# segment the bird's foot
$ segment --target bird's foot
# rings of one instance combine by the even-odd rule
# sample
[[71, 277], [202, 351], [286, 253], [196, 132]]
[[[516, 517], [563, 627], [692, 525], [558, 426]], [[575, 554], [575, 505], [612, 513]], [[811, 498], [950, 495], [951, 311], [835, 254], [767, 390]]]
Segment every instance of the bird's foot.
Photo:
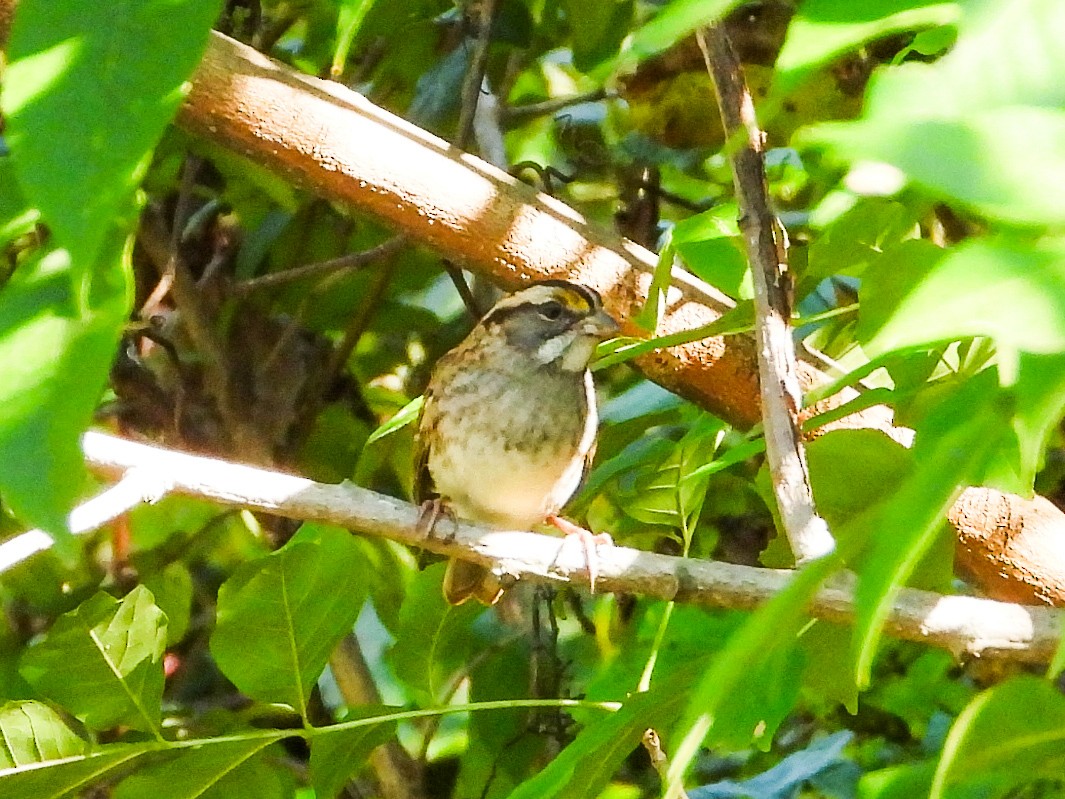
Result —
[[456, 520], [453, 512], [443, 499], [437, 497], [423, 502], [420, 507], [418, 520], [416, 524], [416, 531], [420, 537], [425, 538], [437, 537], [436, 527], [442, 516], [446, 517], [451, 523], [451, 529], [442, 539], [448, 542], [454, 538], [457, 526]]
[[593, 534], [592, 532], [557, 515], [553, 515], [546, 519], [547, 523], [553, 526], [566, 536], [566, 541], [577, 540], [582, 547], [588, 572], [591, 592], [594, 594], [599, 573], [597, 547], [601, 545], [613, 546], [612, 537], [606, 533]]

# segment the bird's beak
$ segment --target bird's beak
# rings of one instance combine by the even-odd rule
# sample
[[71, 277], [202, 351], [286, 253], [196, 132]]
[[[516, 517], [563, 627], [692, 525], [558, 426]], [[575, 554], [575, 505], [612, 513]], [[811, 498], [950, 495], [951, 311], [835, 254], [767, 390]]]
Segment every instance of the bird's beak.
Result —
[[581, 329], [582, 333], [604, 340], [617, 334], [620, 329], [616, 321], [604, 311], [600, 309], [594, 314], [585, 319], [581, 325]]

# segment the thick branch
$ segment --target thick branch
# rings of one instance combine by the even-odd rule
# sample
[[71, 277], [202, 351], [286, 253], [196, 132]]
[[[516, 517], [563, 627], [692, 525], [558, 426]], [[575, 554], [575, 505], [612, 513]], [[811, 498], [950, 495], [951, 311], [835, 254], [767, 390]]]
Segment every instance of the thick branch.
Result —
[[[565, 539], [531, 533], [496, 532], [465, 523], [442, 525], [441, 535], [427, 539], [418, 531], [419, 508], [353, 485], [329, 485], [290, 475], [157, 448], [90, 431], [82, 442], [88, 463], [98, 471], [118, 475], [131, 468], [163, 475], [174, 492], [296, 519], [325, 522], [478, 562], [511, 577], [542, 582], [587, 584], [586, 558], [581, 548], [564, 546]], [[960, 596], [945, 596], [906, 588], [899, 593], [885, 629], [894, 637], [927, 643], [959, 654], [1003, 658], [1025, 662], [1046, 663], [1055, 651], [1063, 611]], [[672, 557], [621, 547], [602, 547], [598, 553], [597, 590], [630, 593], [709, 606], [750, 609], [779, 592], [792, 577], [792, 572]], [[809, 608], [816, 617], [843, 624], [853, 620], [855, 609], [852, 577], [822, 588]]]
[[739, 213], [753, 279], [760, 392], [768, 462], [782, 523], [796, 561], [802, 563], [833, 551], [835, 544], [824, 520], [816, 512], [799, 419], [801, 395], [790, 322], [793, 287], [783, 239], [784, 234], [770, 208], [764, 162], [764, 138], [755, 117], [753, 100], [746, 85], [741, 65], [721, 24], [696, 34], [714, 86], [726, 141], [743, 142], [729, 153]]
[[[414, 237], [511, 288], [532, 278], [571, 276], [603, 291], [608, 310], [623, 321], [642, 305], [655, 259], [644, 249], [595, 229], [575, 212], [379, 108], [344, 87], [298, 74], [219, 34], [213, 34], [178, 124], [288, 176], [318, 195], [371, 212]], [[648, 377], [739, 426], [749, 426], [760, 420], [754, 340], [745, 336], [710, 339], [654, 353], [638, 362]], [[1046, 571], [1044, 564], [1058, 558], [1036, 554], [1024, 564], [1026, 577], [1012, 583], [1015, 565], [987, 544], [1006, 534], [993, 516], [967, 514], [965, 527], [951, 514], [962, 547], [1013, 586], [1041, 585], [1029, 598], [1065, 602], [1065, 570]], [[731, 305], [725, 296], [680, 270], [676, 270], [660, 334], [688, 330], [714, 321]], [[1026, 520], [1036, 511], [1040, 530], [1052, 529], [1059, 539], [1065, 536], [1065, 515], [1058, 511], [1046, 514], [1030, 500], [982, 489], [977, 492], [987, 506], [1010, 505], [1012, 539], [1028, 536]], [[887, 408], [877, 407], [843, 420], [844, 426], [879, 428], [901, 441]], [[805, 391], [824, 382], [821, 372], [800, 361], [799, 378]], [[0, 0], [0, 41], [4, 40], [15, 0]], [[1032, 544], [1032, 552], [1040, 553], [1044, 537]]]
[[[249, 48], [215, 34], [178, 120], [185, 129], [221, 144], [283, 174], [317, 194], [367, 211], [511, 289], [530, 279], [570, 276], [601, 291], [609, 312], [626, 321], [642, 307], [656, 259], [651, 253], [592, 225], [572, 209], [378, 107], [340, 85], [294, 73]], [[746, 427], [759, 421], [754, 347], [749, 337], [707, 340], [647, 356], [640, 364], [647, 374], [668, 388]], [[707, 325], [733, 306], [728, 298], [683, 271], [677, 269], [660, 335]], [[631, 325], [627, 331], [637, 336], [642, 331]]]

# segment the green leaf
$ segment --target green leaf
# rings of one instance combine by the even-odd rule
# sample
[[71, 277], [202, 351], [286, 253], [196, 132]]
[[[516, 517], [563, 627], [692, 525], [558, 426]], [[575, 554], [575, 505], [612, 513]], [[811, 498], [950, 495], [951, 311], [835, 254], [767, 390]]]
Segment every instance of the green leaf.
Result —
[[625, 510], [636, 519], [651, 524], [662, 524], [674, 527], [683, 533], [686, 550], [699, 517], [712, 471], [702, 467], [714, 462], [717, 449], [724, 435], [725, 424], [709, 414], [703, 414], [661, 462], [655, 465], [651, 473], [638, 476], [633, 499], [625, 504]]
[[916, 797], [928, 795], [936, 766], [935, 761], [920, 761], [914, 764], [893, 767], [870, 772], [864, 775], [859, 782], [859, 795], [864, 799], [912, 799]]
[[742, 0], [675, 0], [666, 6], [648, 22], [634, 31], [628, 46], [628, 52], [637, 59], [642, 60], [670, 47], [698, 29], [714, 23]]
[[1024, 481], [1034, 480], [1035, 474], [1042, 467], [1043, 456], [1048, 440], [1065, 413], [1065, 354], [1038, 355], [1021, 352], [1018, 358], [1018, 376], [1012, 388], [1015, 399], [1015, 411], [1013, 424], [1017, 434], [1021, 456], [1021, 476]]
[[374, 4], [375, 0], [341, 0], [338, 15], [336, 44], [331, 69], [331, 75], [334, 79], [339, 77], [343, 72], [351, 45], [360, 28], [365, 16]]
[[599, 795], [616, 771], [639, 743], [646, 728], [662, 728], [680, 711], [687, 696], [687, 688], [696, 677], [695, 668], [677, 672], [668, 680], [652, 686], [650, 691], [636, 694], [625, 702], [621, 710], [588, 726], [546, 767], [509, 794], [508, 799], [550, 799], [555, 796], [570, 799], [593, 799]]
[[896, 596], [940, 534], [945, 533], [944, 517], [963, 485], [978, 485], [1011, 447], [1009, 418], [1003, 418], [995, 371], [988, 370], [962, 384], [952, 395], [940, 401], [918, 428], [912, 455], [916, 466], [898, 488], [865, 514], [853, 518], [844, 535], [857, 543], [864, 536], [871, 537], [871, 547], [862, 560], [856, 597], [857, 606], [855, 675], [859, 686], [868, 686], [872, 664], [885, 621]]
[[234, 799], [261, 796], [265, 799], [272, 799], [271, 794], [256, 794], [243, 790], [232, 791], [241, 785], [235, 771], [273, 742], [273, 738], [252, 738], [247, 740], [207, 742], [190, 751], [183, 752], [162, 762], [139, 768], [137, 773], [122, 781], [115, 790], [115, 799], [142, 799], [147, 796], [156, 799], [186, 799], [213, 796]]
[[653, 334], [657, 329], [666, 309], [666, 298], [671, 283], [675, 254], [671, 236], [669, 236], [658, 256], [647, 293], [647, 299], [637, 314], [633, 316], [632, 321], [642, 330]]
[[955, 24], [961, 17], [962, 4], [951, 0], [866, 0], [858, 4], [850, 0], [806, 0], [799, 7], [788, 28], [787, 37], [776, 62], [776, 91], [786, 93], [802, 82], [810, 72], [875, 39], [925, 27]]
[[129, 287], [123, 236], [110, 236], [91, 275], [77, 281], [67, 251], [55, 250], [19, 267], [0, 291], [0, 363], [4, 364], [4, 377], [0, 386], [0, 490], [22, 521], [60, 535], [66, 530], [66, 516], [82, 488], [79, 476], [85, 472], [79, 441], [100, 396], [128, 309]]
[[424, 396], [418, 396], [405, 405], [387, 421], [371, 433], [366, 442], [366, 447], [408, 425], [416, 422], [420, 414], [424, 400]]
[[306, 524], [281, 550], [241, 566], [219, 590], [216, 627], [209, 645], [219, 668], [243, 693], [259, 701], [287, 703], [305, 718], [310, 691], [340, 639], [350, 632], [365, 599], [366, 585], [362, 556], [350, 533], [334, 527]]
[[485, 610], [474, 603], [451, 607], [444, 599], [441, 588], [445, 564], [439, 563], [426, 569], [414, 577], [408, 589], [405, 601], [400, 611], [399, 629], [396, 634], [396, 642], [387, 655], [397, 677], [411, 690], [420, 704], [431, 705], [443, 700], [451, 691], [454, 674], [464, 667], [478, 643], [472, 631], [473, 624]]
[[[802, 275], [802, 283], [812, 283], [810, 290], [823, 279], [837, 275], [862, 276], [868, 267], [875, 265], [884, 253], [913, 235], [917, 222], [917, 216], [914, 210], [900, 203], [879, 197], [859, 198], [855, 205], [834, 221], [810, 244], [807, 266]], [[799, 287], [796, 291], [797, 297], [807, 294]]]
[[[395, 733], [396, 725], [393, 720], [351, 729], [332, 730], [328, 727], [320, 729], [311, 740], [310, 769], [311, 780], [316, 792], [316, 796], [325, 797], [337, 796], [349, 778], [366, 765], [366, 760], [373, 749], [391, 739]], [[358, 718], [369, 718], [373, 713], [384, 712], [386, 708], [374, 708], [364, 707], [347, 715], [342, 721], [351, 721]]]
[[142, 585], [150, 590], [158, 607], [165, 613], [168, 621], [167, 630], [167, 642], [170, 647], [181, 641], [187, 631], [191, 614], [193, 591], [192, 578], [187, 567], [182, 562], [173, 562], [161, 571], [152, 573], [143, 578]]
[[713, 322], [703, 327], [685, 330], [659, 337], [644, 340], [622, 337], [602, 344], [592, 365], [593, 372], [630, 360], [658, 349], [676, 346], [712, 337], [734, 335], [754, 330], [754, 317], [753, 302], [744, 300]]
[[127, 766], [147, 752], [157, 749], [159, 744], [124, 745], [116, 744], [106, 746], [94, 754], [78, 756], [44, 764], [33, 764], [10, 769], [0, 770], [0, 793], [7, 799], [60, 799], [79, 795], [79, 790], [87, 788], [121, 767]]
[[868, 273], [863, 289], [857, 336], [868, 352], [875, 354], [916, 345], [982, 335], [1024, 352], [1048, 354], [1065, 351], [1065, 247], [1058, 244], [1024, 244], [1004, 239], [968, 241], [944, 253], [926, 243], [909, 242]]
[[904, 447], [880, 431], [839, 429], [831, 431], [807, 444], [807, 453], [812, 485], [817, 508], [833, 530], [865, 511], [898, 486], [914, 467], [912, 451]]
[[106, 729], [121, 724], [158, 735], [163, 679], [162, 658], [166, 640], [166, 617], [154, 603], [151, 592], [139, 585], [120, 601], [101, 592], [85, 602], [77, 609], [60, 617], [41, 641], [30, 647], [22, 658], [21, 673], [40, 693], [62, 705], [91, 728]]
[[974, 782], [981, 786], [993, 785], [995, 795], [1005, 794], [1009, 789], [1029, 783], [1040, 777], [1059, 780], [1065, 767], [1065, 699], [1057, 688], [1048, 681], [1026, 676], [1018, 676], [982, 693], [961, 713], [947, 737], [930, 793], [931, 799], [959, 795], [957, 789]]
[[858, 689], [854, 679], [853, 671], [849, 666], [851, 646], [851, 631], [849, 627], [818, 620], [808, 627], [800, 636], [799, 643], [807, 664], [804, 674], [803, 688], [827, 702], [841, 704], [853, 715], [858, 712]]
[[[749, 740], [757, 735], [764, 744], [769, 742], [777, 726], [791, 708], [798, 689], [793, 657], [800, 630], [808, 620], [806, 605], [825, 580], [841, 566], [836, 556], [828, 556], [817, 560], [797, 571], [787, 587], [752, 614], [716, 656], [711, 667], [705, 670], [688, 699], [687, 707], [673, 735], [672, 758], [667, 777], [667, 789], [680, 785], [684, 774], [706, 737], [722, 718], [727, 720], [725, 733], [735, 742], [743, 731]], [[781, 680], [781, 674], [792, 671]]]
[[751, 277], [738, 227], [737, 210], [734, 204], [730, 203], [715, 207], [678, 222], [673, 229], [671, 239], [678, 254], [690, 271], [734, 299], [751, 299], [753, 295]]
[[1058, 189], [1065, 179], [1065, 111], [1017, 105], [971, 112], [959, 119], [915, 118], [896, 112], [890, 117], [882, 115], [851, 122], [818, 124], [799, 132], [797, 142], [803, 146], [817, 145], [831, 149], [836, 155], [850, 161], [870, 161], [891, 164], [934, 197], [956, 201], [985, 216], [1019, 225], [1061, 225], [1065, 220], [1065, 198]]
[[[10, 157], [0, 157], [0, 249], [12, 241], [32, 231], [39, 220], [39, 212], [29, 207], [15, 177]], [[4, 274], [0, 273], [0, 279]]]
[[560, 0], [570, 25], [574, 66], [582, 72], [589, 72], [598, 64], [616, 54], [631, 25], [634, 7], [633, 0], [603, 0], [599, 2], [589, 3], [582, 0]]
[[904, 673], [877, 686], [875, 696], [869, 698], [878, 708], [904, 720], [914, 740], [927, 740], [930, 722], [945, 712], [954, 717], [960, 714], [976, 693], [970, 682], [957, 679], [957, 662], [954, 656], [941, 650], [928, 649], [920, 653], [907, 664]]
[[31, 203], [39, 208], [60, 245], [74, 253], [80, 269], [87, 269], [117, 218], [130, 218], [134, 193], [147, 165], [147, 159], [188, 88], [185, 82], [203, 55], [209, 29], [221, 10], [220, 0], [117, 0], [103, 4], [92, 0], [20, 0], [11, 30], [2, 104], [7, 136], [18, 177]]
[[[1012, 0], [1006, 3], [984, 2], [966, 3], [957, 44], [947, 55], [932, 64], [910, 63], [885, 71], [871, 84], [867, 100], [868, 116], [886, 120], [899, 116], [914, 118], [962, 118], [971, 113], [993, 108], [1032, 107], [1055, 109], [1065, 106], [1065, 86], [1059, 78], [1065, 68], [1065, 55], [1050, 32], [1065, 26], [1065, 6], [1055, 0]], [[896, 105], [904, 97], [907, 101], [905, 106]], [[1026, 55], [1022, 60], [1016, 57], [1021, 51]]]
[[891, 163], [935, 196], [958, 201], [987, 216], [1022, 225], [1059, 224], [1065, 219], [1065, 201], [1058, 189], [1065, 174], [1065, 112], [1065, 86], [1059, 78], [1065, 68], [1065, 55], [1049, 32], [1065, 26], [1065, 6], [1055, 0], [1018, 0], [1008, 3], [974, 3], [967, 6], [957, 45], [935, 64], [910, 63], [880, 72], [870, 86], [864, 119], [855, 122], [821, 124], [797, 133], [797, 143], [826, 145], [847, 160]]
[[0, 707], [0, 771], [50, 761], [80, 756], [87, 753], [89, 745], [70, 728], [59, 714], [46, 705], [35, 701], [11, 701]]

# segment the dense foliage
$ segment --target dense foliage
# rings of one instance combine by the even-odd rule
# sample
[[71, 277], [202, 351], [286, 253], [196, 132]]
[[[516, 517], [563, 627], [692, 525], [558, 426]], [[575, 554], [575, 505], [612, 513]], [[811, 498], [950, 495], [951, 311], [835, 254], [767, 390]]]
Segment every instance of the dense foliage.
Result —
[[[7, 537], [36, 526], [55, 536], [56, 546], [0, 574], [0, 792], [3, 796], [252, 797], [391, 795], [385, 774], [403, 773], [427, 795], [466, 797], [644, 797], [683, 777], [692, 797], [1060, 796], [1065, 792], [1065, 702], [1051, 673], [959, 663], [948, 652], [885, 638], [882, 626], [900, 586], [963, 592], [944, 515], [965, 485], [1063, 499], [1059, 424], [1065, 405], [1065, 119], [1064, 5], [1057, 0], [770, 0], [741, 8], [727, 22], [767, 131], [771, 199], [790, 235], [801, 339], [836, 362], [837, 386], [865, 383], [857, 404], [887, 403], [916, 437], [909, 448], [874, 430], [836, 430], [809, 443], [816, 500], [859, 580], [853, 628], [810, 620], [806, 603], [839, 564], [830, 560], [799, 571], [787, 589], [755, 612], [714, 611], [620, 596], [515, 588], [498, 609], [446, 606], [439, 589], [444, 564], [384, 540], [167, 497], [88, 537], [66, 531], [69, 509], [105, 484], [85, 474], [78, 437], [91, 423], [172, 446], [288, 468], [329, 483], [345, 480], [402, 498], [411, 496], [411, 427], [370, 437], [420, 394], [432, 365], [472, 324], [438, 254], [407, 241], [358, 266], [268, 283], [257, 279], [372, 248], [391, 236], [379, 222], [322, 200], [250, 160], [173, 125], [212, 26], [305, 73], [333, 78], [449, 140], [463, 112], [461, 88], [478, 45], [478, 8], [430, 0], [19, 0], [3, 64], [0, 164], [0, 529]], [[499, 102], [508, 162], [585, 215], [669, 256], [737, 301], [734, 329], [750, 328], [750, 282], [713, 91], [691, 32], [734, 10], [730, 0], [499, 0], [491, 28], [486, 80]], [[669, 394], [620, 361], [598, 370], [603, 423], [596, 465], [568, 515], [628, 546], [769, 567], [792, 565], [777, 529], [760, 437]], [[640, 743], [648, 727], [658, 731], [669, 763], [656, 771]], [[356, 640], [327, 668], [333, 650], [354, 627]]]

